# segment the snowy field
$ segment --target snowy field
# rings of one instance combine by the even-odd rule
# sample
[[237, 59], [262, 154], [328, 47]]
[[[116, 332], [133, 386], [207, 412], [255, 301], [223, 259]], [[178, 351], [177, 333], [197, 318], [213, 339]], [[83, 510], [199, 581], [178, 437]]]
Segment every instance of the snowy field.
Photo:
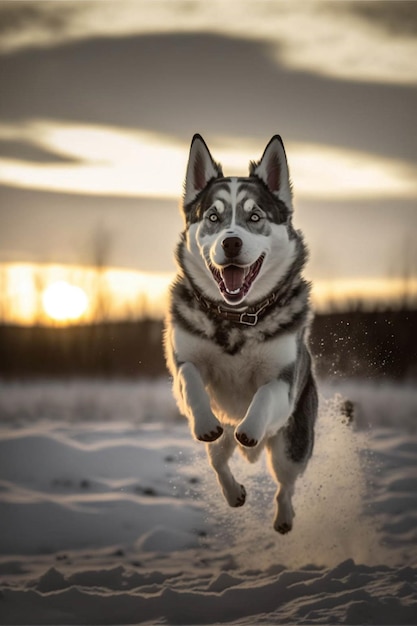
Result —
[[[237, 455], [234, 459], [235, 473], [248, 490], [246, 506], [232, 510], [225, 504], [205, 459], [204, 445], [192, 440], [185, 422], [177, 415], [167, 380], [155, 383], [89, 382], [0, 383], [0, 624], [295, 624], [417, 624], [417, 390], [410, 385], [350, 383], [321, 386], [321, 406], [314, 457], [298, 484], [295, 499], [296, 516], [294, 530], [285, 537], [272, 531], [274, 485], [263, 460], [251, 467]], [[355, 423], [348, 426], [339, 409], [342, 397], [356, 402]]]

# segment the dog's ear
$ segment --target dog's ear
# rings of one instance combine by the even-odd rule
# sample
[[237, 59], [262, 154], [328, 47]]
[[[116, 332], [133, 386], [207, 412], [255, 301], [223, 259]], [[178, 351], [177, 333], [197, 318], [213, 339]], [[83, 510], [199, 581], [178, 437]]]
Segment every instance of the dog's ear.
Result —
[[186, 177], [184, 187], [184, 206], [188, 206], [206, 186], [211, 179], [223, 176], [221, 165], [214, 161], [203, 139], [199, 134], [195, 134], [192, 140], [187, 168], [186, 173]]
[[289, 171], [283, 141], [279, 135], [275, 135], [268, 144], [259, 162], [252, 162], [250, 165], [250, 175], [254, 175], [262, 180], [273, 194], [277, 195], [279, 199], [283, 201], [288, 208], [292, 211], [292, 188], [289, 176]]

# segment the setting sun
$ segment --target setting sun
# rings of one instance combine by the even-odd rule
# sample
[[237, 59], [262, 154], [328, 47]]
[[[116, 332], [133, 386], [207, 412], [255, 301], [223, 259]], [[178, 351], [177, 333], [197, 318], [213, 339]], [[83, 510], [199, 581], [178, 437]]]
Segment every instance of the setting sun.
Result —
[[78, 320], [86, 311], [88, 304], [88, 299], [84, 290], [77, 286], [71, 284], [65, 281], [58, 281], [53, 283], [43, 291], [42, 302], [45, 311], [48, 316], [54, 320], [59, 322]]
[[[146, 317], [162, 319], [167, 307], [166, 298], [170, 284], [174, 277], [173, 273], [149, 273], [123, 268], [108, 268], [99, 274], [95, 268], [82, 266], [27, 264], [0, 264], [0, 319], [3, 323], [28, 325], [35, 324], [48, 325], [52, 321], [59, 324], [96, 323], [105, 321], [134, 320]], [[417, 280], [413, 278], [390, 278], [380, 279], [375, 277], [361, 278], [346, 277], [331, 281], [315, 279], [313, 283], [312, 298], [315, 311], [327, 311], [329, 307], [342, 309], [360, 301], [364, 308], [391, 306], [396, 307], [417, 302]]]

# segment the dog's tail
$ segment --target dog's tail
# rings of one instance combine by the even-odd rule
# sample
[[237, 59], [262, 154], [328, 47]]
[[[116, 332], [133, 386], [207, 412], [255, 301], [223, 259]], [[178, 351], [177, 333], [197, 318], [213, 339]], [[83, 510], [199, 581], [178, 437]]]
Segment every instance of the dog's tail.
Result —
[[355, 419], [355, 405], [352, 401], [348, 399], [341, 400], [340, 410], [342, 417], [342, 422], [350, 426], [352, 425]]

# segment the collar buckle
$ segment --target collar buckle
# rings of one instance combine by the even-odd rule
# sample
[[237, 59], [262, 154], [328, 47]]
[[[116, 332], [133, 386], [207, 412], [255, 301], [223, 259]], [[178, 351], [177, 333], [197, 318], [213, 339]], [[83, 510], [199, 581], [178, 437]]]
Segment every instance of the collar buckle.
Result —
[[240, 323], [245, 325], [254, 326], [258, 323], [258, 312], [254, 313], [243, 312], [240, 316], [239, 320], [239, 324]]

